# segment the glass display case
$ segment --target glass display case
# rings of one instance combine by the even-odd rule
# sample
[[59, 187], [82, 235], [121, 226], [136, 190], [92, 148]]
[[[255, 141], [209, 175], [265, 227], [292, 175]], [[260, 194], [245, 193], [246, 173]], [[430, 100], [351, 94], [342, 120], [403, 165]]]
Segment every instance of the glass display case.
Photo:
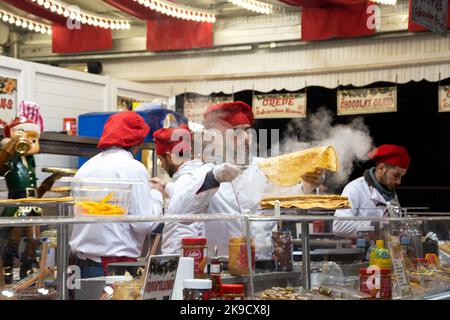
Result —
[[[265, 244], [272, 255], [270, 259], [261, 259], [257, 257], [261, 246], [256, 244], [256, 259], [245, 259], [247, 274], [233, 275], [228, 273], [229, 256], [219, 256], [223, 269], [221, 276], [223, 284], [244, 283], [246, 299], [306, 300], [313, 299], [450, 299], [450, 240], [449, 235], [450, 215], [408, 211], [403, 209], [394, 217], [335, 217], [332, 211], [289, 209], [276, 209], [238, 215], [218, 215], [210, 214], [163, 216], [74, 217], [72, 202], [34, 202], [30, 203], [17, 203], [17, 206], [54, 206], [58, 208], [59, 216], [0, 218], [0, 230], [16, 227], [39, 226], [44, 237], [51, 238], [46, 264], [37, 266], [35, 274], [31, 274], [25, 279], [19, 279], [16, 271], [12, 276], [12, 282], [8, 284], [1, 278], [1, 299], [26, 298], [42, 299], [47, 297], [61, 299], [74, 299], [69, 291], [73, 278], [68, 241], [71, 226], [80, 223], [165, 222], [239, 221], [242, 225], [242, 236], [245, 248], [240, 254], [252, 258], [253, 233], [255, 224], [272, 224], [271, 231], [267, 235], [271, 242]], [[347, 236], [333, 234], [333, 226], [341, 221], [352, 224], [364, 222], [366, 226]], [[94, 298], [100, 299], [105, 297], [104, 288], [107, 284], [104, 279], [97, 283], [85, 281], [83, 285], [91, 292], [96, 292]], [[137, 274], [125, 275], [131, 279], [141, 276], [145, 261], [141, 260], [135, 264]], [[125, 274], [110, 274], [112, 279], [116, 277], [121, 278]]]

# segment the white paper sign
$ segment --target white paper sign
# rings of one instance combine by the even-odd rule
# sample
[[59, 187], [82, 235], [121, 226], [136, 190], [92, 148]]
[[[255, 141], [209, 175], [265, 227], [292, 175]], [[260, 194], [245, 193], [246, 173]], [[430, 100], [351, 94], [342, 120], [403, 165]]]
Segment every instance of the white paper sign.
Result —
[[343, 115], [368, 114], [374, 113], [397, 112], [397, 87], [384, 87], [382, 88], [357, 89], [353, 90], [339, 90], [337, 93], [337, 115]]
[[277, 94], [255, 95], [253, 98], [253, 106], [252, 106], [255, 119], [289, 118], [302, 118], [306, 117], [306, 93], [297, 93], [293, 94], [289, 93], [290, 94]]
[[450, 112], [450, 85], [448, 86], [440, 86], [439, 89], [439, 112]]
[[0, 126], [3, 126], [8, 123], [14, 118], [16, 114], [17, 102], [17, 80], [12, 78], [0, 77]]

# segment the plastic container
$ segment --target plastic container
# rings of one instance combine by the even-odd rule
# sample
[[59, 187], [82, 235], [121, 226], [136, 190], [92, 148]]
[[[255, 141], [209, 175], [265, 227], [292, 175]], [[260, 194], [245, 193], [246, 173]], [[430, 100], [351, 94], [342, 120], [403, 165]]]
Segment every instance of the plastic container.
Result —
[[221, 288], [222, 292], [222, 296], [223, 300], [244, 300], [245, 295], [244, 294], [244, 285], [240, 284], [223, 284]]
[[71, 195], [74, 200], [74, 216], [120, 216], [127, 215], [128, 211], [131, 191], [134, 184], [142, 183], [142, 181], [127, 180], [99, 179], [93, 179], [89, 178], [85, 179], [81, 179], [66, 177], [60, 180], [66, 182], [71, 182]]
[[[235, 237], [229, 239], [229, 255], [228, 270], [231, 275], [240, 276], [249, 275], [248, 263], [247, 244], [245, 237]], [[252, 238], [251, 242], [252, 268], [255, 269], [255, 248], [254, 241]]]
[[181, 240], [182, 244], [182, 253], [183, 257], [190, 257], [194, 258], [194, 278], [205, 278], [208, 276], [207, 271], [208, 252], [207, 249], [207, 238], [184, 238]]
[[208, 279], [185, 279], [183, 282], [183, 300], [209, 300], [210, 298], [212, 286], [212, 281]]

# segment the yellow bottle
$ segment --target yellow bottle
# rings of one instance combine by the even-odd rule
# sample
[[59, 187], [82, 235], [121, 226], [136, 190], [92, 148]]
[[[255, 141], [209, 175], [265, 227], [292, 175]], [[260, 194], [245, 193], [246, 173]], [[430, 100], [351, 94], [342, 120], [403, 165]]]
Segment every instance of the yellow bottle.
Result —
[[380, 267], [382, 269], [391, 269], [391, 260], [390, 253], [388, 249], [384, 248], [384, 241], [382, 240], [376, 240], [376, 247], [371, 251], [370, 258], [370, 265], [376, 265]]

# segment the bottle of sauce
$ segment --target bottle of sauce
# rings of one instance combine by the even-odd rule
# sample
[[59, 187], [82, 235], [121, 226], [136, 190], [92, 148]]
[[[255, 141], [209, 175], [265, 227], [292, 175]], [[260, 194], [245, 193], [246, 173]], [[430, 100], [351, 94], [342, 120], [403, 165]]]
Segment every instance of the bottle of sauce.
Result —
[[222, 295], [222, 289], [221, 291], [222, 285], [221, 275], [222, 271], [222, 266], [218, 257], [217, 256], [217, 247], [216, 249], [216, 257], [213, 257], [210, 262], [209, 269], [209, 275], [210, 279], [212, 282], [211, 299], [219, 299]]
[[384, 248], [384, 241], [382, 240], [376, 240], [376, 246], [372, 251], [370, 255], [370, 265], [375, 265], [381, 268], [382, 269], [391, 269], [391, 259], [390, 254], [388, 249]]

